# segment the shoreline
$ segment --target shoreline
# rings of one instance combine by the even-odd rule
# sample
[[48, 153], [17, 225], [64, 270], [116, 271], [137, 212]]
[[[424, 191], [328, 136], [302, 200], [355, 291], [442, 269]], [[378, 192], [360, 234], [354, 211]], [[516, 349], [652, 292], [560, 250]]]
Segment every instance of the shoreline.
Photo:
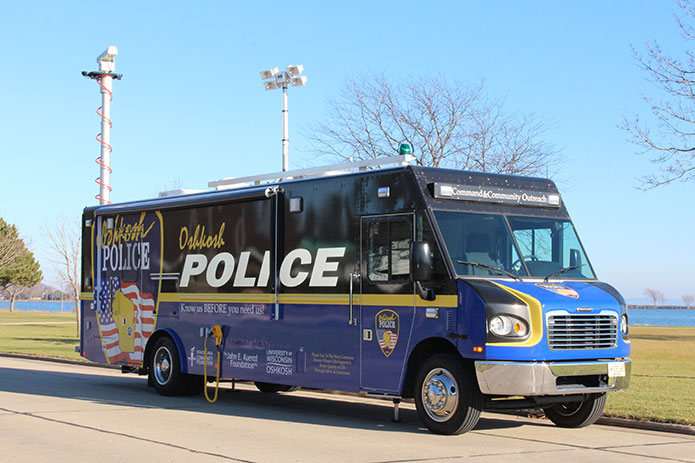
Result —
[[[58, 300], [15, 300], [15, 303], [20, 303], [18, 302], [25, 303], [58, 303], [62, 302], [65, 303], [76, 303], [76, 301], [74, 300], [62, 300], [64, 301]], [[5, 299], [0, 299], [0, 303], [10, 303], [10, 301]]]
[[677, 306], [636, 306], [628, 305], [628, 310], [663, 310], [661, 309], [670, 310], [695, 310], [695, 307]]

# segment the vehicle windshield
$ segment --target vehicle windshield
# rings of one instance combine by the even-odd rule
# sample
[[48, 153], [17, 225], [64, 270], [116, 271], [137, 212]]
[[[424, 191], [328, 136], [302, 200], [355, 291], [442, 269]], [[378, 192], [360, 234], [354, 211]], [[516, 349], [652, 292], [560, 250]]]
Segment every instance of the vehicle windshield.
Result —
[[[463, 276], [504, 276], [506, 271], [521, 277], [533, 277], [555, 279], [595, 279], [594, 274], [570, 220], [511, 216], [505, 217], [498, 215], [455, 212], [435, 211], [437, 221], [457, 274]], [[475, 263], [483, 265], [471, 265]]]

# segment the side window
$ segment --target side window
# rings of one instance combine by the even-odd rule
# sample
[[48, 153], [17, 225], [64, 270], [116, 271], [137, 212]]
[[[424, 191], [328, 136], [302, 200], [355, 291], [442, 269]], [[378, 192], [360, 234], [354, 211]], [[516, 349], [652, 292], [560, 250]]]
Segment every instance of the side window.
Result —
[[[93, 254], [92, 249], [92, 238], [93, 228], [95, 221], [93, 216], [87, 217], [85, 213], [82, 218], [81, 243], [81, 291], [85, 292], [89, 292], [93, 291], [93, 277], [92, 258]], [[90, 225], [86, 226], [88, 219]]]
[[412, 232], [410, 222], [402, 220], [391, 220], [371, 223], [368, 228], [368, 250], [367, 260], [369, 280], [377, 282], [402, 282], [409, 279], [410, 267], [410, 255], [409, 255]]

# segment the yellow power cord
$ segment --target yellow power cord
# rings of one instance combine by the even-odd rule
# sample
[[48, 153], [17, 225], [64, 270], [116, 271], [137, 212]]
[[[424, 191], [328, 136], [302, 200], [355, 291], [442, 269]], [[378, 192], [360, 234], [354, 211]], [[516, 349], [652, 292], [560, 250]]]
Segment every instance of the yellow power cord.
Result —
[[[214, 325], [209, 332], [206, 329], [204, 352], [204, 392], [206, 400], [210, 403], [214, 403], [218, 397], [219, 385], [221, 352], [222, 330], [220, 325]], [[207, 342], [210, 332], [211, 332], [215, 340], [217, 349], [216, 378], [216, 383], [214, 397], [211, 399], [208, 394], [207, 385], [207, 352], [208, 354]]]

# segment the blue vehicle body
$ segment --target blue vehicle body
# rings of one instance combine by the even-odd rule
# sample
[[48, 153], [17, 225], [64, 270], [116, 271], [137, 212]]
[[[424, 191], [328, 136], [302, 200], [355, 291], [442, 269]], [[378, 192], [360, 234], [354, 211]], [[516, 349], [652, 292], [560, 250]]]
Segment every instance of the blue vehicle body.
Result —
[[[221, 377], [281, 385], [359, 392], [425, 401], [424, 416], [434, 416], [434, 432], [451, 433], [436, 423], [449, 421], [431, 402], [459, 401], [432, 391], [438, 377], [421, 371], [428, 361], [444, 357], [461, 365], [461, 371], [449, 376], [467, 382], [487, 408], [498, 408], [498, 398], [522, 395], [530, 405], [587, 400], [601, 393], [627, 388], [630, 371], [626, 305], [616, 290], [596, 279], [554, 185], [549, 180], [408, 167], [336, 177], [290, 181], [277, 184], [84, 209], [83, 224], [81, 355], [92, 361], [122, 365], [126, 370], [152, 373], [163, 338], [171, 338], [176, 349], [158, 369], [168, 379], [169, 360], [178, 359], [176, 375], [183, 377], [218, 371]], [[415, 276], [414, 246], [424, 243], [427, 278]], [[211, 326], [222, 327], [219, 349], [209, 336]], [[490, 251], [472, 243], [486, 234]], [[468, 422], [455, 426], [454, 432], [471, 428]], [[422, 379], [430, 379], [429, 397]]]

